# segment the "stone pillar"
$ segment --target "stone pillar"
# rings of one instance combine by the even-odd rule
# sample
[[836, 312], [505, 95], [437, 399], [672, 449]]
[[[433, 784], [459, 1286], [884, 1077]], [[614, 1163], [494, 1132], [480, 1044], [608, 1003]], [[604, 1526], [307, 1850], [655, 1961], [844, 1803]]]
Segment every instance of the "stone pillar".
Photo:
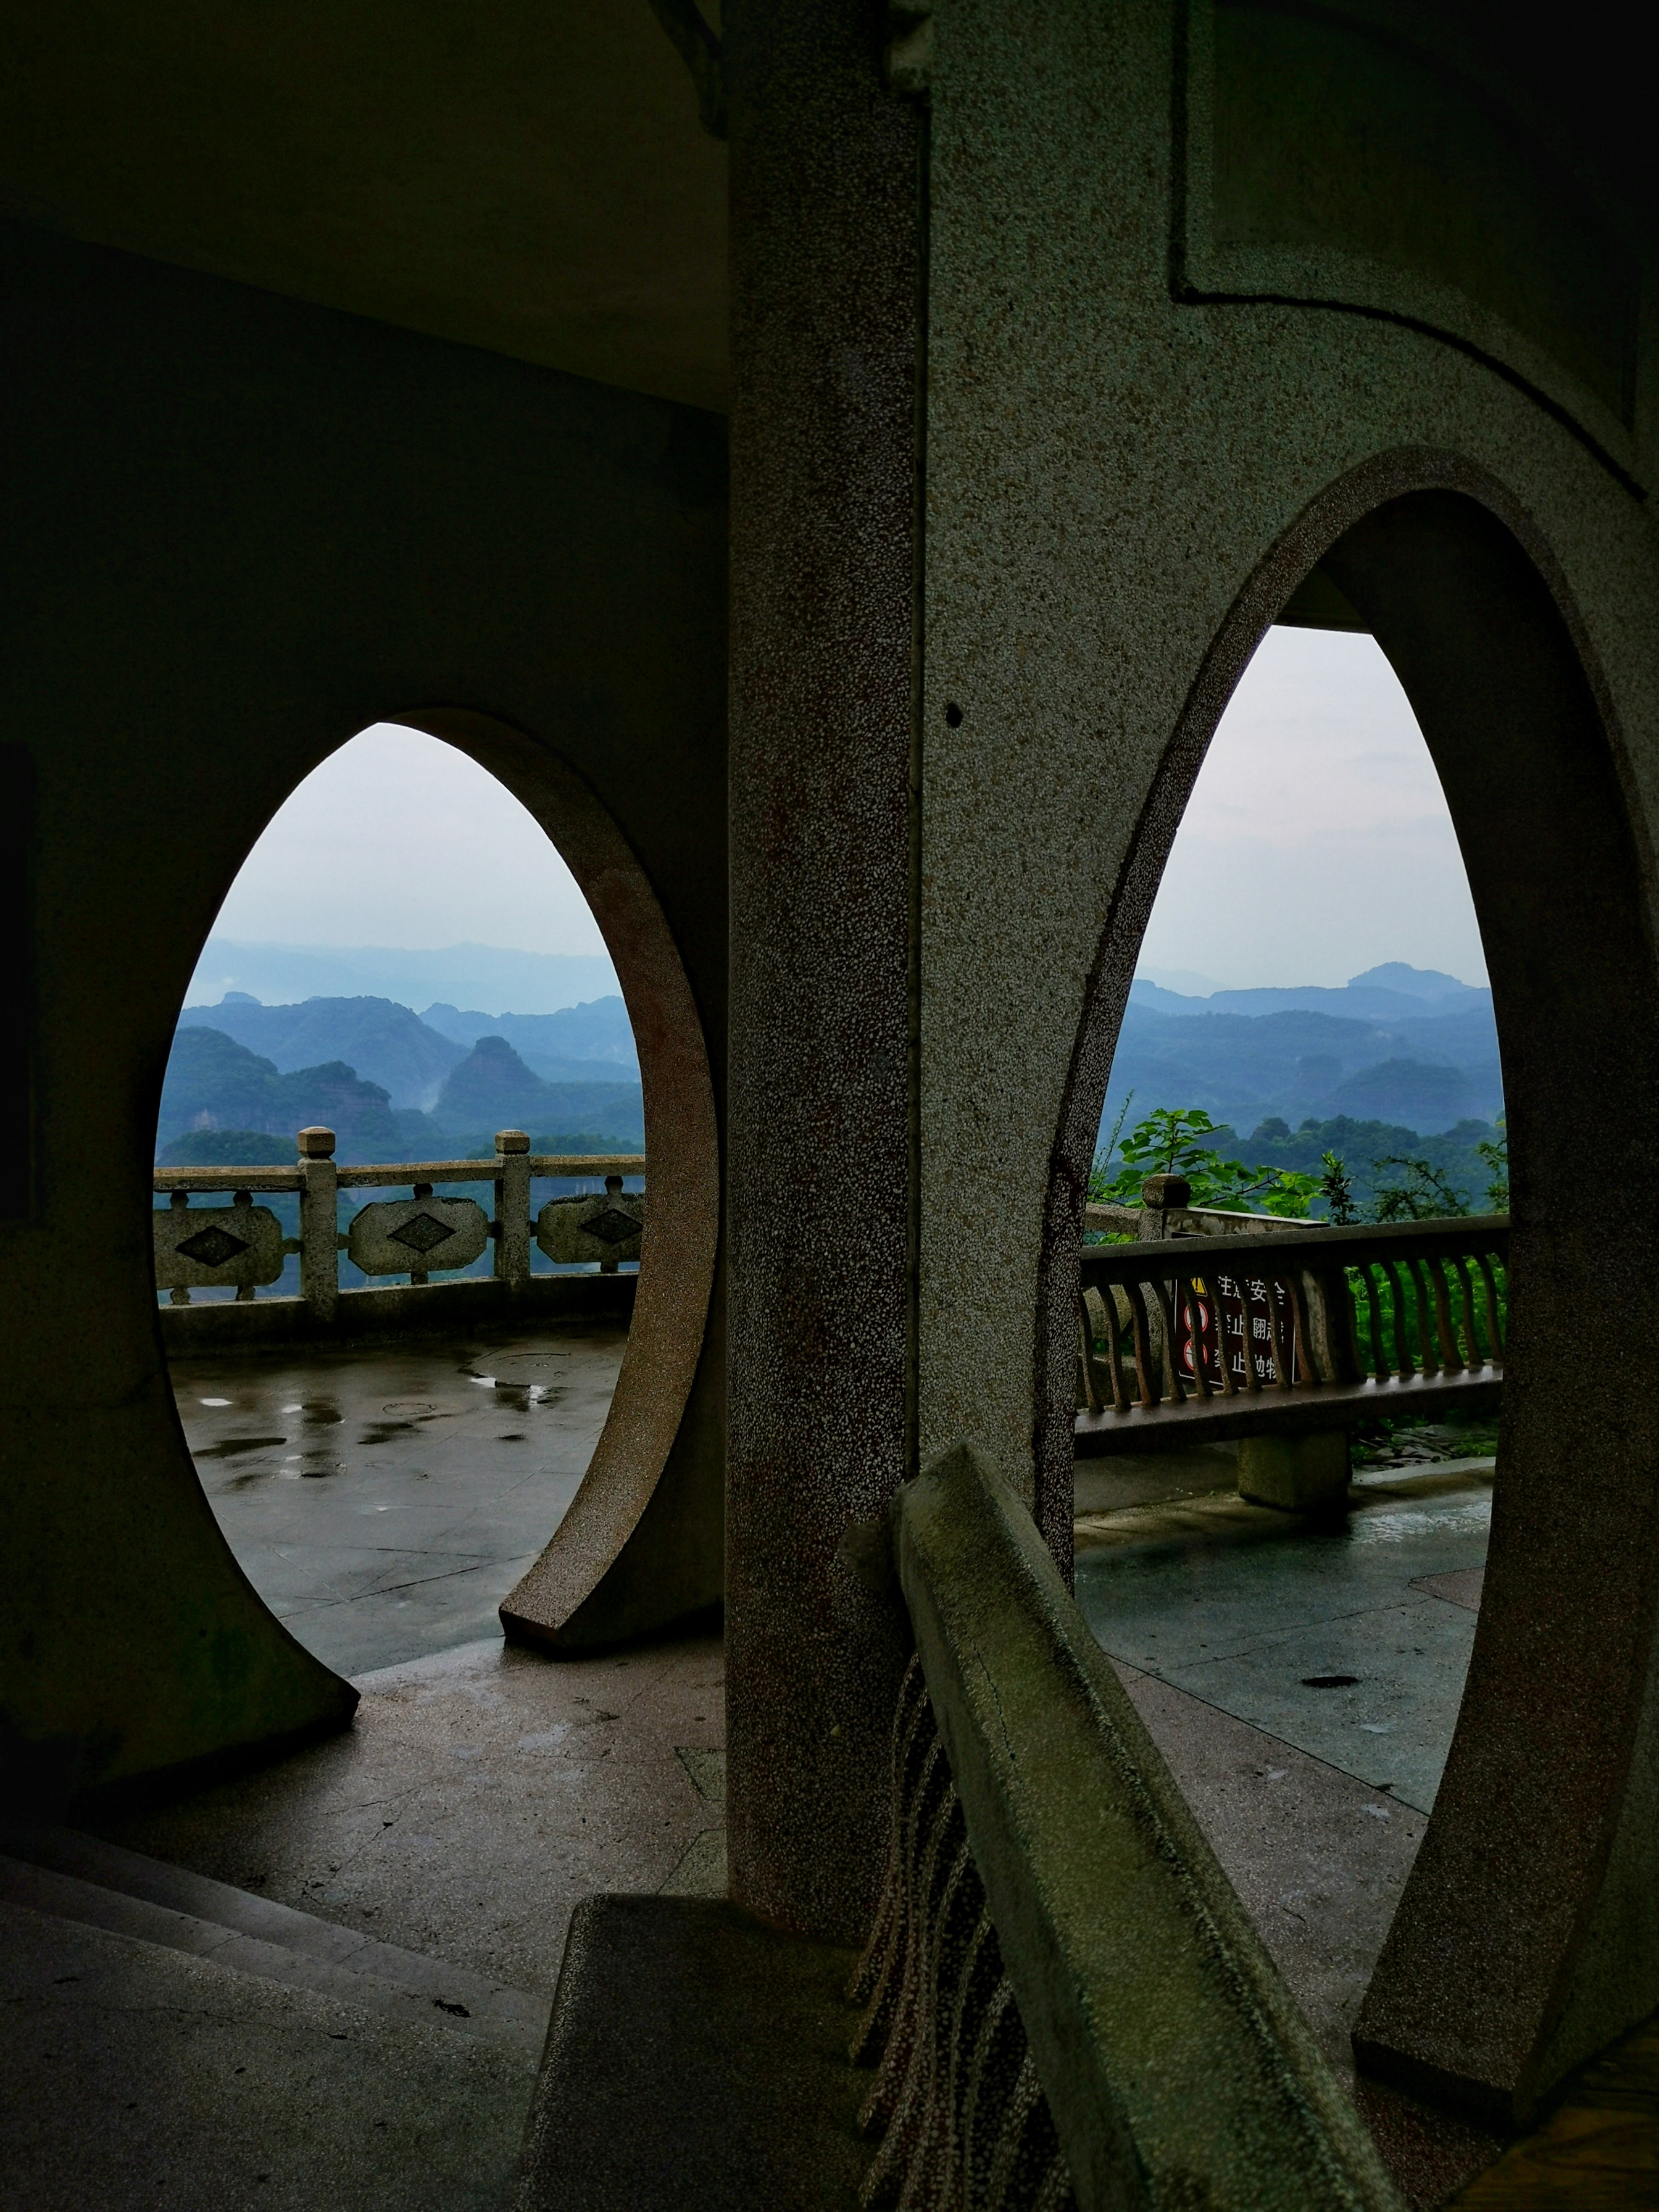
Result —
[[1304, 1434], [1272, 1433], [1243, 1438], [1239, 1443], [1237, 1486], [1240, 1495], [1249, 1501], [1287, 1510], [1305, 1512], [1328, 1510], [1345, 1504], [1351, 1474], [1349, 1435], [1345, 1430], [1329, 1430]]
[[302, 1179], [300, 1212], [301, 1293], [319, 1322], [331, 1322], [337, 1311], [338, 1294], [337, 1169], [333, 1158], [337, 1139], [334, 1131], [317, 1125], [299, 1131], [296, 1139]]
[[530, 1212], [529, 1136], [521, 1130], [504, 1130], [495, 1133], [496, 1169], [498, 1173], [497, 1236], [494, 1269], [497, 1278], [516, 1287], [530, 1277]]
[[1191, 1206], [1191, 1188], [1186, 1179], [1171, 1174], [1157, 1173], [1144, 1179], [1141, 1192], [1142, 1205], [1138, 1233], [1141, 1241], [1163, 1241], [1171, 1234], [1168, 1216]]
[[883, 73], [888, 14], [878, 0], [732, 0], [724, 15], [730, 107], [732, 309], [730, 823], [732, 838], [727, 1559], [728, 1844], [732, 1896], [772, 1919], [803, 1930], [861, 1941], [873, 1912], [887, 1832], [887, 1741], [902, 1657], [894, 1616], [848, 1565], [848, 1533], [878, 1515], [910, 1466], [911, 779], [921, 118]]

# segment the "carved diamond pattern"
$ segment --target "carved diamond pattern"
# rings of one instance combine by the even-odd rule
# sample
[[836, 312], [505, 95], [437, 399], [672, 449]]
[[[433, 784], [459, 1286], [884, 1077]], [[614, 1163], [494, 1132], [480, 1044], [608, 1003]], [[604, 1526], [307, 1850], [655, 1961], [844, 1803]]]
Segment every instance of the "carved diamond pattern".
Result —
[[207, 1267], [218, 1268], [249, 1249], [247, 1241], [229, 1234], [216, 1225], [209, 1225], [177, 1246], [179, 1254]]
[[412, 1217], [396, 1230], [390, 1232], [390, 1239], [422, 1255], [428, 1254], [454, 1233], [451, 1228], [428, 1214], [422, 1213]]
[[607, 1208], [597, 1216], [583, 1220], [580, 1224], [583, 1233], [610, 1244], [617, 1244], [637, 1238], [641, 1234], [641, 1223], [615, 1206]]

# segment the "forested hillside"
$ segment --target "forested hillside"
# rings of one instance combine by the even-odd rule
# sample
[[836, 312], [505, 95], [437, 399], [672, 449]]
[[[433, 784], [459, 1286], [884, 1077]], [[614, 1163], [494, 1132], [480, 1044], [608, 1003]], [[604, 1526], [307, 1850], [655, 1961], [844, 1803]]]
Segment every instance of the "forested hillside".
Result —
[[349, 1064], [363, 1079], [384, 1087], [394, 1108], [433, 1109], [447, 1075], [485, 1035], [501, 1036], [515, 1048], [533, 1073], [553, 1083], [637, 1081], [638, 1062], [624, 1003], [617, 994], [547, 1014], [491, 1016], [437, 1002], [419, 1016], [405, 1005], [381, 997], [317, 997], [293, 1004], [265, 1005], [246, 994], [232, 992], [215, 1006], [190, 1007], [179, 1017], [179, 1028], [211, 1028], [227, 1034], [285, 1073], [339, 1059]]
[[[471, 1049], [426, 1025], [410, 1010], [382, 1000], [311, 1000], [296, 1006], [265, 1007], [247, 1000], [190, 1012], [174, 1034], [157, 1128], [157, 1157], [161, 1164], [256, 1164], [293, 1158], [295, 1132], [319, 1122], [336, 1129], [343, 1164], [469, 1156], [489, 1147], [501, 1127], [525, 1128], [538, 1152], [639, 1151], [643, 1146], [642, 1096], [629, 1064], [595, 1057], [555, 1063], [575, 1070], [576, 1080], [549, 1081], [527, 1065], [502, 1036], [485, 1035]], [[297, 1064], [299, 1055], [343, 1043], [356, 1054]], [[269, 1042], [269, 1054], [252, 1048], [252, 1039]]]
[[1109, 1085], [1106, 1124], [1109, 1129], [1132, 1091], [1137, 1115], [1155, 1104], [1177, 1103], [1197, 1108], [1242, 1131], [1277, 1117], [1290, 1124], [1340, 1116], [1391, 1123], [1423, 1133], [1445, 1132], [1465, 1120], [1492, 1121], [1503, 1111], [1503, 1090], [1491, 993], [1394, 963], [1338, 988], [1218, 992], [1206, 999], [1184, 997], [1139, 981], [1132, 991]]

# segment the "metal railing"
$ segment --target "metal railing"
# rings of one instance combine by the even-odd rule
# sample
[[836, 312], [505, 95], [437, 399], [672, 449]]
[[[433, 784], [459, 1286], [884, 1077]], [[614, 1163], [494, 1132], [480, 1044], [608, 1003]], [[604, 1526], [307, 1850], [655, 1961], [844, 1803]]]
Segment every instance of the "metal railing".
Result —
[[[644, 1176], [644, 1155], [533, 1155], [523, 1131], [498, 1132], [494, 1159], [350, 1165], [336, 1164], [334, 1132], [313, 1127], [297, 1133], [295, 1164], [155, 1169], [153, 1187], [171, 1203], [152, 1212], [156, 1282], [175, 1307], [190, 1305], [195, 1290], [233, 1287], [239, 1304], [281, 1279], [288, 1256], [300, 1257], [300, 1298], [319, 1324], [332, 1322], [341, 1302], [365, 1293], [340, 1287], [340, 1254], [370, 1278], [403, 1278], [410, 1286], [426, 1287], [433, 1274], [469, 1268], [494, 1244], [493, 1279], [509, 1290], [531, 1280], [532, 1242], [557, 1267], [595, 1264], [606, 1274], [640, 1257], [645, 1194], [623, 1190], [624, 1178]], [[588, 1178], [605, 1176], [605, 1192], [551, 1198], [531, 1218], [531, 1184], [535, 1178]], [[410, 1197], [361, 1206], [343, 1231], [337, 1196], [342, 1189], [409, 1188]], [[289, 1237], [276, 1211], [255, 1202], [256, 1195], [297, 1194], [299, 1234]], [[494, 1217], [471, 1197], [438, 1194], [436, 1185], [493, 1184]], [[226, 1193], [229, 1205], [193, 1205], [192, 1200]]]
[[1182, 1425], [1221, 1438], [1284, 1425], [1340, 1427], [1453, 1403], [1497, 1402], [1504, 1371], [1502, 1273], [1509, 1255], [1507, 1215], [1341, 1229], [1293, 1224], [1268, 1234], [1176, 1237], [1085, 1248], [1080, 1255], [1079, 1448], [1127, 1449], [1130, 1434]]

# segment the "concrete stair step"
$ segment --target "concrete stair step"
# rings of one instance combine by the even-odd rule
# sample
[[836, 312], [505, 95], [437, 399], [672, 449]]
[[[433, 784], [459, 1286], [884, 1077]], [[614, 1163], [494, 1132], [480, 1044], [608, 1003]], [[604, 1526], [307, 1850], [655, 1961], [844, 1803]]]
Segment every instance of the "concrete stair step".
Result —
[[859, 2014], [844, 1994], [856, 1954], [775, 1929], [723, 1899], [687, 1896], [600, 1895], [582, 1899], [574, 1912], [525, 2147], [517, 2212], [732, 2212], [737, 2206], [773, 2212], [854, 2212], [872, 2148], [857, 2133], [857, 2111], [874, 2077], [848, 2063], [848, 2049]]
[[0, 1898], [44, 1913], [145, 1941], [292, 1987], [326, 1992], [347, 2002], [536, 2052], [542, 2046], [550, 2007], [549, 1997], [495, 1983], [465, 1968], [374, 1939], [292, 1908], [67, 1827], [34, 1824], [0, 1828]]
[[530, 2048], [459, 2032], [431, 2006], [402, 2011], [363, 2002], [370, 1985], [358, 1977], [343, 1997], [0, 1899], [0, 2203], [9, 2212], [508, 2212], [537, 2062]]

